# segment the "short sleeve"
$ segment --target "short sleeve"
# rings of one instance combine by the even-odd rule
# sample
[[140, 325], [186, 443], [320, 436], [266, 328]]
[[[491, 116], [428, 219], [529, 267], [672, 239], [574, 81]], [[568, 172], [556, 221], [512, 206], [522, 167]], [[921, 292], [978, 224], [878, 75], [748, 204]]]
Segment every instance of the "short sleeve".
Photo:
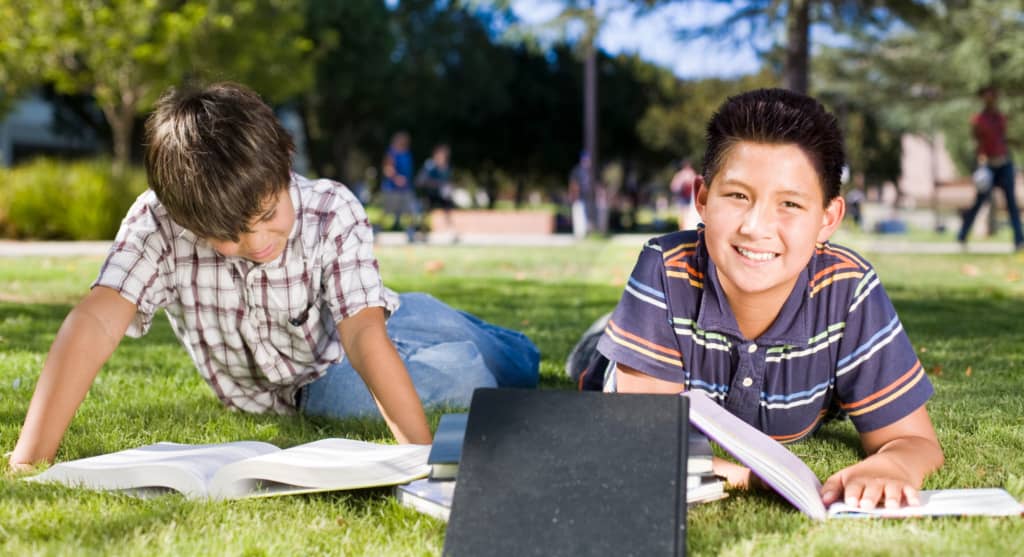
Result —
[[389, 315], [398, 308], [398, 296], [384, 286], [373, 250], [373, 232], [363, 208], [355, 197], [345, 188], [337, 188], [339, 202], [337, 208], [328, 218], [320, 257], [323, 270], [321, 287], [323, 297], [333, 316], [336, 323], [368, 307], [383, 307]]
[[161, 266], [170, 251], [170, 247], [161, 230], [158, 218], [154, 214], [155, 196], [148, 190], [136, 200], [123, 221], [99, 274], [92, 287], [103, 286], [114, 290], [137, 307], [137, 312], [126, 333], [130, 337], [140, 337], [149, 331], [155, 311], [167, 305], [168, 289], [162, 277]]
[[660, 379], [680, 383], [685, 381], [682, 357], [671, 321], [665, 289], [665, 274], [661, 247], [652, 240], [645, 245], [632, 272], [621, 298], [598, 345], [598, 350], [609, 359]]
[[852, 296], [840, 346], [836, 368], [836, 390], [840, 405], [860, 432], [872, 431], [892, 424], [921, 407], [933, 395], [933, 389], [892, 304], [875, 272], [871, 269], [859, 283]]

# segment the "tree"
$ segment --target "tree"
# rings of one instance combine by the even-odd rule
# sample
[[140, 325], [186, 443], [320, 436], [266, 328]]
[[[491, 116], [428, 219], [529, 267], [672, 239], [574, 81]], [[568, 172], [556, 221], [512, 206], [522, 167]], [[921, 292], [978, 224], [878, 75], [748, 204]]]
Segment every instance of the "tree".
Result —
[[[895, 22], [915, 22], [928, 15], [927, 1], [920, 0], [713, 0], [720, 4], [730, 4], [734, 8], [721, 22], [680, 30], [680, 36], [684, 39], [696, 37], [730, 37], [738, 43], [745, 42], [756, 46], [763, 37], [776, 35], [781, 26], [784, 36], [783, 87], [807, 94], [810, 88], [809, 77], [812, 27], [819, 24], [841, 33], [857, 29], [862, 33], [871, 33], [878, 37], [887, 32]], [[640, 4], [654, 8], [680, 0], [636, 0]]]
[[40, 60], [37, 80], [53, 82], [61, 93], [91, 93], [103, 112], [112, 132], [115, 173], [120, 174], [129, 162], [135, 117], [150, 106], [167, 86], [180, 84], [188, 78], [211, 76], [241, 80], [275, 100], [294, 94], [308, 82], [308, 64], [302, 57], [308, 50], [308, 42], [298, 35], [302, 22], [301, 15], [295, 15], [298, 0], [250, 0], [213, 4], [196, 0], [42, 0], [25, 5], [15, 0], [0, 0], [0, 13], [12, 17], [8, 25], [21, 30], [18, 37], [25, 37], [26, 60]]
[[[1019, 93], [1024, 87], [1024, 21], [1020, 17], [1020, 3], [1016, 0], [977, 0], [936, 5], [932, 15], [913, 28], [908, 28], [879, 40], [872, 37], [855, 36], [855, 42], [848, 47], [823, 50], [815, 68], [828, 78], [822, 81], [819, 92], [824, 98], [850, 106], [852, 111], [868, 115], [885, 134], [916, 133], [928, 138], [941, 132], [962, 172], [967, 172], [973, 160], [973, 143], [967, 123], [970, 114], [978, 109], [977, 91], [982, 85], [994, 84], [1003, 91], [1003, 104], [1009, 109], [1011, 138], [1024, 134], [1024, 97]], [[872, 165], [866, 157], [865, 166], [869, 173]]]

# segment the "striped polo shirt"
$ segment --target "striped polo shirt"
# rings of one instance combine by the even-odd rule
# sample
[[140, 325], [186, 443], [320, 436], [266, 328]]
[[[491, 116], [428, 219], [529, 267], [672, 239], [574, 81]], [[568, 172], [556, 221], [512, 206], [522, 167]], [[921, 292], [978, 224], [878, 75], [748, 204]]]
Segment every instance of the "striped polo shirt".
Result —
[[702, 228], [653, 238], [644, 246], [621, 299], [597, 347], [609, 359], [661, 379], [684, 384], [686, 389], [703, 391], [734, 414], [781, 442], [793, 442], [812, 434], [826, 417], [838, 410], [849, 416], [859, 431], [866, 432], [892, 424], [923, 405], [934, 391], [874, 269], [850, 249], [827, 243], [819, 244], [771, 327], [754, 341], [743, 337], [717, 277], [716, 266], [707, 253]]

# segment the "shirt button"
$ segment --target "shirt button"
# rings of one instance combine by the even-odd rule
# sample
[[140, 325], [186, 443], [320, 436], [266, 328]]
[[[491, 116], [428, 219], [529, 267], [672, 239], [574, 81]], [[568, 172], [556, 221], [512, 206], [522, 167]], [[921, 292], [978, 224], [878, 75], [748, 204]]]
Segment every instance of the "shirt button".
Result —
[[745, 387], [750, 387], [753, 383], [753, 381], [749, 376], [742, 381], [742, 385]]
[[747, 349], [748, 353], [752, 353], [751, 354], [756, 352], [758, 348], [756, 344], [753, 343], [749, 345]]

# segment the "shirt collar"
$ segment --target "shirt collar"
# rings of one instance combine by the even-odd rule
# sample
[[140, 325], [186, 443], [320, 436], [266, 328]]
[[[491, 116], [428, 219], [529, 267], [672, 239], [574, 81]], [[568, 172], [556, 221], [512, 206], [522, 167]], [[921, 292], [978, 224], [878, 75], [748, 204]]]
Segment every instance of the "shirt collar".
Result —
[[[781, 345], [808, 346], [810, 337], [811, 302], [808, 289], [809, 277], [813, 265], [809, 264], [800, 275], [776, 319], [758, 339], [750, 339], [764, 344]], [[723, 291], [717, 275], [717, 268], [709, 256], [704, 243], [703, 231], [701, 228], [696, 253], [700, 267], [706, 269], [705, 277], [697, 319], [697, 325], [701, 330], [723, 333], [739, 339], [746, 338], [740, 331], [734, 314]], [[816, 251], [812, 263], [817, 255]]]

